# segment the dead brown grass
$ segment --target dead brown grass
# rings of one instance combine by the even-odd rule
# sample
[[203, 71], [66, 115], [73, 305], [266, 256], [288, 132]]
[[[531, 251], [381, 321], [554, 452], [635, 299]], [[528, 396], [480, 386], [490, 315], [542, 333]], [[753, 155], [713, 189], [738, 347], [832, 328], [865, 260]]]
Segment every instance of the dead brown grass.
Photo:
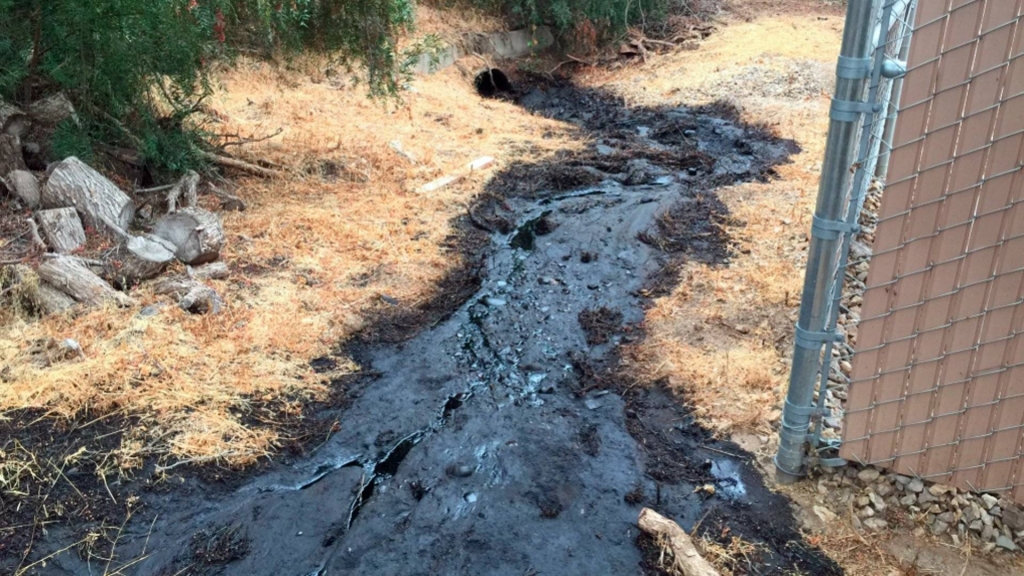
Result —
[[[414, 189], [432, 178], [461, 170], [473, 158], [488, 154], [502, 161], [571, 145], [561, 125], [527, 114], [511, 104], [477, 99], [468, 80], [457, 67], [417, 81], [400, 105], [376, 102], [327, 73], [323, 62], [304, 61], [278, 65], [244, 60], [220, 76], [222, 86], [211, 103], [224, 133], [269, 134], [281, 128], [282, 134], [240, 152], [281, 164], [289, 175], [277, 180], [241, 179], [237, 193], [250, 205], [245, 213], [223, 213], [229, 243], [223, 258], [233, 269], [233, 278], [213, 283], [229, 302], [225, 314], [193, 317], [168, 303], [154, 316], [139, 316], [139, 309], [96, 309], [79, 316], [53, 317], [37, 322], [13, 318], [0, 329], [0, 410], [41, 409], [54, 418], [117, 412], [140, 420], [120, 450], [118, 466], [127, 472], [140, 464], [142, 457], [245, 465], [271, 453], [282, 440], [274, 426], [247, 422], [252, 401], [280, 401], [297, 417], [306, 402], [327, 396], [326, 378], [359, 369], [352, 362], [342, 362], [335, 374], [314, 375], [307, 364], [359, 330], [387, 295], [409, 309], [431, 297], [438, 280], [462, 262], [449, 249], [453, 218], [465, 213], [469, 201], [480, 191], [486, 175], [479, 175], [425, 196]], [[47, 339], [76, 338], [85, 352], [83, 359], [46, 365], [31, 361], [30, 348]], [[142, 306], [160, 301], [144, 288], [133, 294]], [[393, 142], [416, 158], [415, 165], [393, 150]]]

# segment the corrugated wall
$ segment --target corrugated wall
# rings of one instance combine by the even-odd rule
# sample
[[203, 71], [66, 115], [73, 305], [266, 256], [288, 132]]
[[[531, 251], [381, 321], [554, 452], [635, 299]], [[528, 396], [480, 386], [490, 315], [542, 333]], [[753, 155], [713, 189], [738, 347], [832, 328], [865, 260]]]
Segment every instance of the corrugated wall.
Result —
[[856, 344], [841, 453], [844, 458], [893, 468], [899, 472], [969, 489], [1002, 492], [1024, 503], [1024, 434], [1024, 176], [1021, 171], [1024, 130], [1024, 0], [919, 0], [886, 188], [884, 192]]

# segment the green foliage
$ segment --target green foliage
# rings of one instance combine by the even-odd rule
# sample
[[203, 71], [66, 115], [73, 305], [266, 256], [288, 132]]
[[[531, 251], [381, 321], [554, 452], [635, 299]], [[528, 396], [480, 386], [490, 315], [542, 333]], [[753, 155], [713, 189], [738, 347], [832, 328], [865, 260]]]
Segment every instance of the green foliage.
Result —
[[64, 158], [70, 156], [75, 156], [86, 162], [91, 162], [93, 154], [91, 136], [84, 130], [82, 125], [71, 120], [66, 120], [57, 127], [52, 137], [52, 152], [55, 158]]
[[455, 0], [455, 4], [464, 1], [487, 12], [502, 14], [521, 24], [543, 24], [552, 25], [563, 31], [569, 31], [582, 24], [593, 26], [602, 35], [619, 32], [632, 25], [661, 20], [672, 8], [682, 8], [689, 4], [689, 0]]
[[61, 90], [72, 100], [82, 121], [80, 128], [60, 127], [53, 148], [55, 153], [84, 152], [84, 143], [90, 140], [136, 149], [157, 170], [178, 171], [197, 166], [202, 136], [186, 119], [196, 111], [201, 100], [210, 93], [207, 63], [241, 48], [255, 48], [266, 53], [311, 49], [336, 54], [353, 70], [359, 69], [373, 95], [397, 94], [403, 60], [396, 46], [398, 34], [413, 23], [412, 0], [72, 0], [0, 0], [0, 98], [24, 104]]

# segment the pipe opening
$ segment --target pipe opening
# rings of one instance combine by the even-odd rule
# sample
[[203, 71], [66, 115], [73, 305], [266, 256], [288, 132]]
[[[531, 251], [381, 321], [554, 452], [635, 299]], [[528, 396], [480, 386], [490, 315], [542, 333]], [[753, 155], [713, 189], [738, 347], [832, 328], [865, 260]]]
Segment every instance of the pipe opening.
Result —
[[492, 98], [496, 96], [500, 93], [507, 93], [513, 90], [512, 84], [505, 73], [497, 68], [492, 68], [481, 71], [475, 78], [474, 83], [478, 94], [483, 97], [488, 98]]

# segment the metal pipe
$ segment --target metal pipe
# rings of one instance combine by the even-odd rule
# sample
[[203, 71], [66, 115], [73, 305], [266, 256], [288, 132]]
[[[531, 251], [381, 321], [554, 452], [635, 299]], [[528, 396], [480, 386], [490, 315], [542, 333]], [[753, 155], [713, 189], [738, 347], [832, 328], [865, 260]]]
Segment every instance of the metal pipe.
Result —
[[842, 234], [821, 228], [843, 219], [844, 194], [848, 187], [855, 155], [855, 144], [863, 113], [851, 111], [859, 104], [863, 105], [870, 68], [869, 52], [871, 48], [872, 28], [875, 3], [871, 0], [850, 0], [848, 4], [830, 123], [815, 212], [815, 220], [808, 250], [808, 261], [797, 326], [797, 335], [789, 384], [780, 433], [780, 445], [775, 459], [777, 482], [792, 484], [804, 474], [803, 464], [809, 426], [814, 409], [813, 394], [816, 376], [821, 366], [821, 357], [824, 339], [819, 340], [828, 319], [828, 300], [832, 278], [837, 262], [839, 244]]

